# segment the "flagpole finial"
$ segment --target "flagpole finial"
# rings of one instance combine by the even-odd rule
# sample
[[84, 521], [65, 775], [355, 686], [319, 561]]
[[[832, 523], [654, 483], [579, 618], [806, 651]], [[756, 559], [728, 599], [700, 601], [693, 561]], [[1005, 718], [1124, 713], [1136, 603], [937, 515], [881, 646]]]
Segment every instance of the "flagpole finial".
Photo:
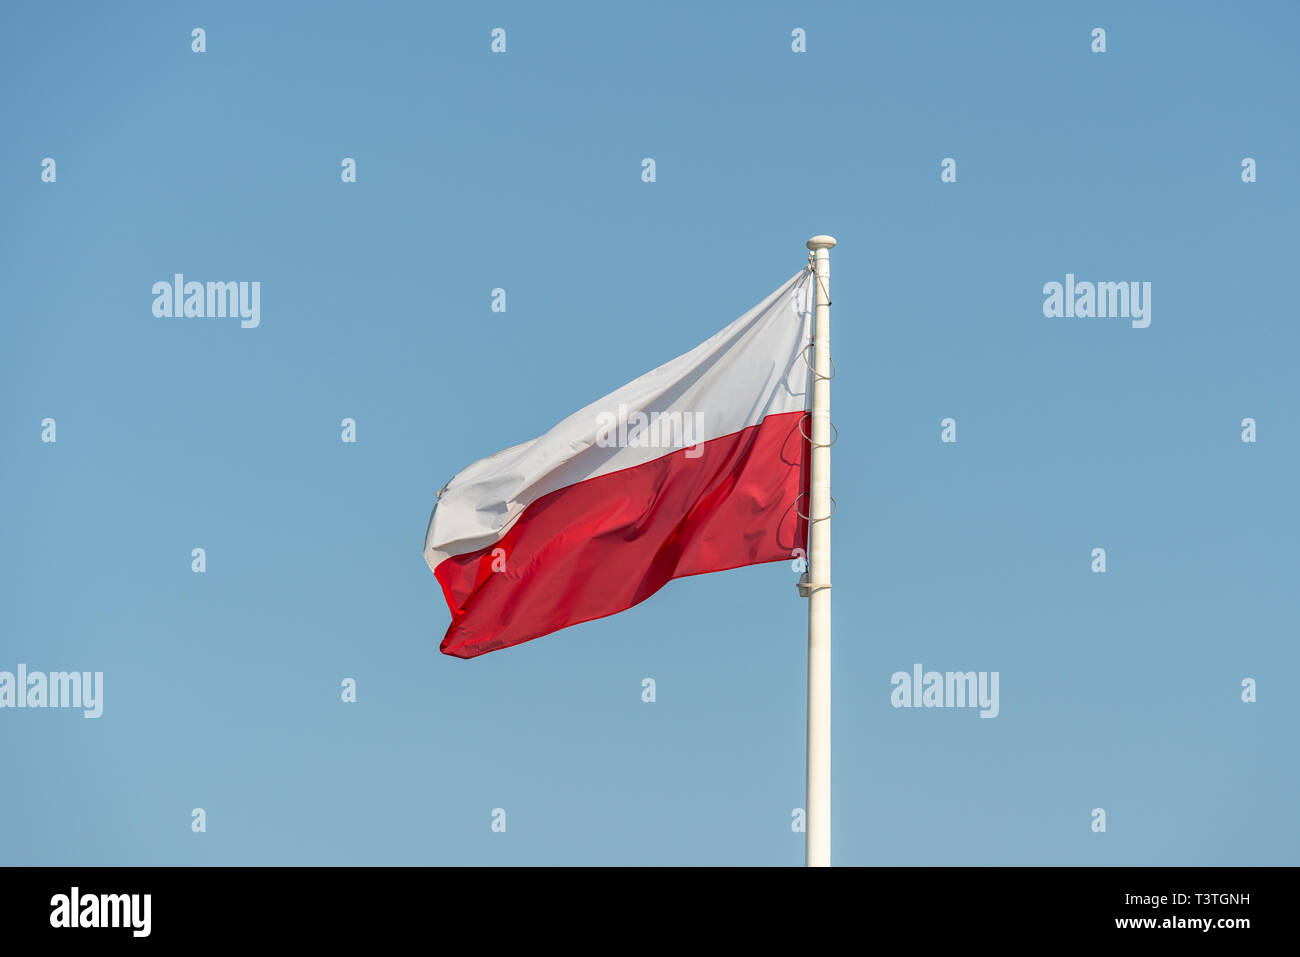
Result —
[[837, 245], [837, 241], [834, 237], [827, 235], [817, 235], [808, 240], [806, 243], [807, 248], [811, 250], [824, 249], [830, 249]]

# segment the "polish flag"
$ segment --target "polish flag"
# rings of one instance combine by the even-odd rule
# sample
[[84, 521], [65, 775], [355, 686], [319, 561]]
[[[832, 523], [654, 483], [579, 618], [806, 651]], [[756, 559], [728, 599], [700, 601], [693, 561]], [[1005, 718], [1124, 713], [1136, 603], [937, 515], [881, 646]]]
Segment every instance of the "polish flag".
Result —
[[440, 492], [428, 526], [423, 555], [442, 588], [453, 619], [439, 648], [446, 654], [467, 659], [628, 609], [649, 597], [674, 578], [800, 557], [807, 549], [807, 500], [812, 374], [806, 351], [812, 340], [812, 273], [805, 268], [748, 312], [691, 351], [647, 373], [570, 416], [539, 437], [476, 462], [454, 476]]

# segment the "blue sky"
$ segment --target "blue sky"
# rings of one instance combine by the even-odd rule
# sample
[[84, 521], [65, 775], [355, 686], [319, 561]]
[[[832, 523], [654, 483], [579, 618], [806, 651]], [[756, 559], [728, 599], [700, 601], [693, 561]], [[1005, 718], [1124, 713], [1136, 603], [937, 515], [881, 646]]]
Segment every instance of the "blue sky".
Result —
[[[837, 864], [1296, 864], [1297, 599], [1295, 226], [1299, 212], [1295, 6], [1196, 4], [297, 5], [155, 4], [15, 8], [0, 32], [0, 244], [6, 307], [0, 342], [0, 669], [103, 671], [105, 713], [0, 709], [2, 864], [800, 864], [804, 853], [790, 813], [803, 805], [806, 611], [784, 562], [680, 581], [628, 612], [467, 662], [437, 653], [449, 615], [420, 551], [435, 490], [469, 462], [539, 434], [570, 412], [707, 338], [799, 269], [809, 235], [833, 233], [834, 453], [834, 859]], [[890, 707], [891, 674], [924, 668], [1000, 672], [1000, 714]], [[195, 280], [261, 282], [261, 323], [153, 317], [151, 286], [180, 272]], [[1044, 318], [1042, 286], [1065, 278], [1152, 283], [1152, 323]], [[357, 160], [357, 183], [340, 182], [342, 158]], [[1090, 571], [1092, 548], [1107, 549], [1107, 573]], [[492, 28], [507, 30], [507, 52], [489, 51]], [[357, 443], [340, 441], [342, 418], [357, 420]], [[1092, 28], [1107, 30], [1107, 52], [1090, 52]], [[1257, 160], [1258, 182], [1242, 183], [1242, 158]], [[957, 182], [939, 181], [944, 157], [957, 160]], [[957, 420], [957, 443], [939, 441], [945, 417]], [[206, 548], [207, 572], [190, 572], [194, 547]], [[340, 702], [345, 677], [357, 680], [357, 703]], [[207, 52], [191, 52], [192, 28], [206, 29]], [[641, 702], [642, 678], [656, 679], [657, 702]], [[1240, 441], [1244, 417], [1257, 420], [1257, 442]], [[191, 832], [191, 809], [206, 810], [207, 832]]]

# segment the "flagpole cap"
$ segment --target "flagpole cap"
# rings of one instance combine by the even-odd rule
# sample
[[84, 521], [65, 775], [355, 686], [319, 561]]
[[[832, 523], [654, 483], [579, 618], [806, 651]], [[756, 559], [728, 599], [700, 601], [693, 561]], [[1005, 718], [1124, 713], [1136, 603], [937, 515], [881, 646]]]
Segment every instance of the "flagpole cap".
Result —
[[828, 249], [833, 248], [838, 243], [834, 237], [827, 235], [818, 235], [809, 239], [806, 243], [808, 250]]

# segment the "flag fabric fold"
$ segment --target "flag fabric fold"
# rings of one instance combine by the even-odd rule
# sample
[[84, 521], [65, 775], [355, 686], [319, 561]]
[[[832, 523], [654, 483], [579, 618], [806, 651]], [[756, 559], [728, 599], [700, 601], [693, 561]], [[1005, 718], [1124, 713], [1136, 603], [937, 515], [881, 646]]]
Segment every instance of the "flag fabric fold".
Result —
[[426, 533], [424, 556], [441, 586], [453, 618], [440, 648], [447, 655], [470, 658], [631, 608], [675, 578], [798, 557], [807, 546], [806, 503], [812, 375], [805, 355], [812, 329], [812, 273], [803, 269], [764, 300], [696, 348], [638, 378], [561, 421], [544, 435], [474, 463], [453, 477], [439, 493]]

